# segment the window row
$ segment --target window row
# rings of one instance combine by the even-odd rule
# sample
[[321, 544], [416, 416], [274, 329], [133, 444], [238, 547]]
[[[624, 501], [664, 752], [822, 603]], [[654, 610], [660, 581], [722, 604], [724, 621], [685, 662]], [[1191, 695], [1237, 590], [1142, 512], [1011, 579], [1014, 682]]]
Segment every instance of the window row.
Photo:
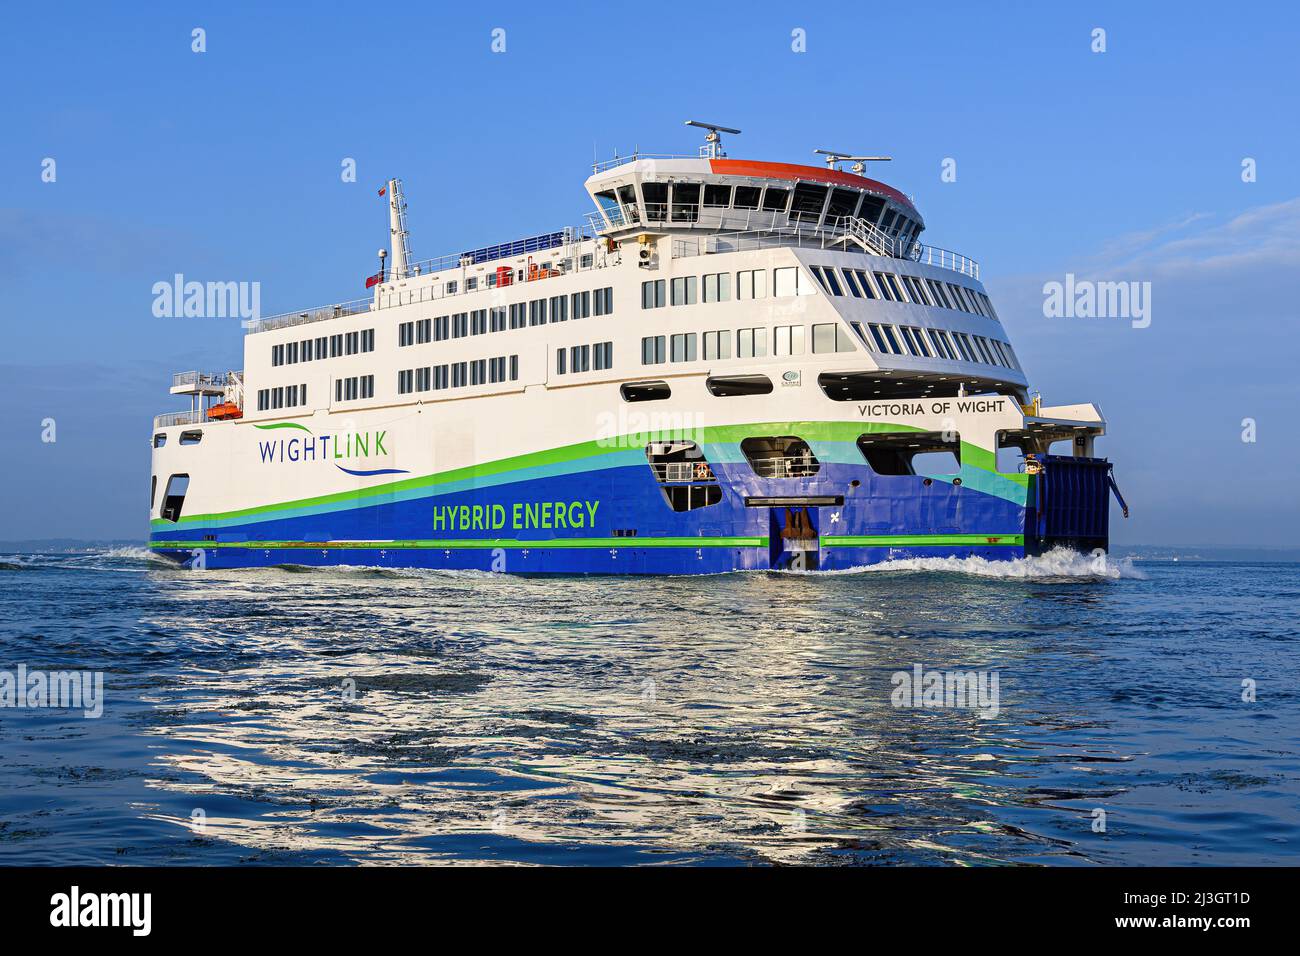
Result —
[[374, 394], [374, 375], [365, 375], [336, 379], [334, 400], [338, 402], [372, 398]]
[[1019, 368], [1010, 345], [996, 339], [955, 331], [907, 326], [896, 326], [880, 323], [867, 323], [865, 331], [861, 322], [852, 322], [854, 327], [867, 344], [882, 354], [910, 355], [916, 357], [964, 361], [1001, 366], [1015, 371]]
[[403, 347], [541, 325], [613, 314], [612, 286], [598, 289], [532, 300], [402, 323], [398, 327], [398, 346]]
[[305, 383], [300, 385], [295, 385], [257, 390], [257, 411], [263, 411], [302, 406], [307, 405], [307, 387]]
[[952, 309], [997, 320], [997, 315], [987, 295], [964, 286], [924, 277], [886, 272], [874, 272], [850, 267], [810, 266], [811, 271], [825, 291], [835, 296], [850, 295], [857, 298], [878, 299]]
[[280, 344], [272, 346], [272, 367], [375, 351], [374, 329], [369, 329]]
[[[701, 333], [687, 333], [642, 337], [642, 365], [655, 365], [667, 362], [690, 362], [702, 358], [707, 361], [726, 360], [733, 357], [733, 340], [735, 358], [767, 357], [769, 353], [769, 331], [765, 326], [734, 330], [720, 330]], [[775, 356], [790, 356], [806, 354], [809, 343], [813, 354], [857, 351], [851, 331], [841, 323], [822, 323], [811, 326], [811, 342], [808, 341], [807, 327], [800, 325], [776, 326], [771, 331], [771, 354]]]
[[577, 345], [566, 348], [562, 347], [556, 349], [556, 375], [586, 372], [592, 370], [606, 370], [612, 368], [612, 342], [604, 342], [591, 345]]
[[[642, 283], [641, 305], [644, 310], [672, 306], [694, 305], [701, 301], [707, 303], [731, 301], [733, 286], [732, 273], [712, 273], [701, 277], [689, 276], [665, 280], [650, 280]], [[815, 294], [815, 288], [796, 266], [776, 268], [772, 270], [772, 295], [778, 297]], [[762, 299], [767, 297], [769, 288], [767, 270], [741, 270], [735, 274], [735, 298], [739, 300]], [[703, 291], [702, 301], [700, 297], [701, 286]]]
[[398, 372], [398, 393], [403, 395], [412, 393], [514, 381], [519, 379], [519, 368], [518, 355], [511, 355], [403, 370]]

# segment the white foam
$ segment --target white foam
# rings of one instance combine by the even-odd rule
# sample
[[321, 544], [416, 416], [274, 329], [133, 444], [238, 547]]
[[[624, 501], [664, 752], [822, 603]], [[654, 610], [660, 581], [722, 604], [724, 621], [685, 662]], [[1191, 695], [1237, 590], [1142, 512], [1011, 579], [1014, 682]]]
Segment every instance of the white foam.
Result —
[[1045, 554], [1006, 560], [991, 560], [978, 556], [963, 557], [903, 558], [851, 569], [838, 573], [889, 572], [941, 572], [958, 573], [981, 577], [1046, 580], [1109, 580], [1130, 579], [1145, 580], [1147, 576], [1133, 565], [1132, 557], [1114, 558], [1100, 551], [1086, 555], [1060, 547]]

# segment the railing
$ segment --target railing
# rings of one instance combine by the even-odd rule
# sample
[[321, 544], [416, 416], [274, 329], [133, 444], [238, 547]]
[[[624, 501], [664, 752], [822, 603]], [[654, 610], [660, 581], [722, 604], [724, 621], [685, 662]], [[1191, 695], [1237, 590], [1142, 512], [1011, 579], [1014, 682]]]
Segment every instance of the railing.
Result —
[[189, 424], [203, 424], [206, 420], [206, 413], [202, 408], [193, 410], [163, 414], [154, 417], [154, 429]]
[[[246, 328], [246, 335], [310, 323], [418, 302], [429, 301], [477, 292], [496, 287], [495, 272], [487, 272], [484, 283], [470, 287], [465, 277], [406, 290], [379, 291], [374, 297], [367, 297], [305, 310], [282, 313], [260, 319]], [[470, 262], [473, 253], [485, 251], [481, 249], [416, 262], [407, 267], [407, 279], [434, 274], [449, 268], [461, 269], [473, 264], [484, 264], [495, 259]], [[591, 240], [583, 227], [565, 227], [554, 234], [562, 237], [558, 245], [501, 255], [502, 260]], [[525, 274], [523, 282], [566, 274], [561, 270], [552, 268]], [[448, 292], [448, 286], [453, 280], [455, 288]], [[579, 257], [575, 270], [582, 270]], [[498, 249], [511, 244], [483, 248]], [[593, 259], [593, 267], [600, 267]]]
[[[801, 223], [791, 226], [779, 226], [696, 237], [673, 238], [671, 250], [673, 259], [785, 246], [827, 249], [842, 247], [849, 233], [842, 228], [821, 226], [805, 228]], [[859, 242], [868, 253], [913, 261], [955, 271], [979, 280], [980, 264], [967, 256], [918, 242], [902, 243], [875, 227], [859, 220], [865, 228], [860, 230], [862, 237]], [[876, 245], [875, 251], [867, 249], [865, 245]]]
[[661, 482], [717, 482], [716, 476], [707, 462], [685, 462], [651, 462], [650, 466], [657, 480]]
[[799, 457], [773, 457], [769, 458], [754, 458], [749, 461], [758, 477], [769, 478], [807, 477], [816, 474], [820, 468], [820, 464], [816, 459]]
[[212, 373], [193, 370], [174, 374], [172, 382], [172, 389], [184, 386], [193, 386], [201, 388], [224, 389], [230, 381], [226, 373]]
[[702, 144], [699, 149], [698, 153], [693, 155], [688, 154], [651, 153], [636, 151], [627, 156], [616, 156], [608, 160], [592, 162], [593, 175], [623, 165], [641, 160], [660, 160], [712, 158], [719, 155], [712, 144]]

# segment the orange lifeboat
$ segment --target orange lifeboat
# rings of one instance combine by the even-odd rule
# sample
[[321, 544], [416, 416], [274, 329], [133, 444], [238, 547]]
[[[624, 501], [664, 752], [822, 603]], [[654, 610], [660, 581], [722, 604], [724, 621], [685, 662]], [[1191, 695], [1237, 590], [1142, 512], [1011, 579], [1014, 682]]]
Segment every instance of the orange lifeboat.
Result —
[[242, 418], [242, 410], [239, 406], [232, 402], [226, 402], [212, 406], [209, 410], [208, 419], [217, 421], [224, 420], [233, 420]]

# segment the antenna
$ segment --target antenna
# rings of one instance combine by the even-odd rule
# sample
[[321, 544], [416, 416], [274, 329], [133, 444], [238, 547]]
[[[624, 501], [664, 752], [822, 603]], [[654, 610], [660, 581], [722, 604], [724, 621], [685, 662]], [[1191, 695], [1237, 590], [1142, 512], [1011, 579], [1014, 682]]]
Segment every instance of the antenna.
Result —
[[692, 120], [687, 120], [684, 125], [705, 129], [709, 131], [705, 138], [705, 145], [701, 147], [701, 156], [705, 158], [722, 158], [726, 155], [722, 148], [721, 132], [739, 136], [741, 130]]
[[829, 169], [838, 170], [840, 162], [853, 162], [854, 164], [851, 168], [852, 172], [858, 175], [863, 175], [865, 171], [865, 163], [872, 161], [891, 161], [893, 157], [885, 156], [856, 156], [848, 153], [819, 149], [815, 149], [814, 153], [826, 156], [826, 162]]

